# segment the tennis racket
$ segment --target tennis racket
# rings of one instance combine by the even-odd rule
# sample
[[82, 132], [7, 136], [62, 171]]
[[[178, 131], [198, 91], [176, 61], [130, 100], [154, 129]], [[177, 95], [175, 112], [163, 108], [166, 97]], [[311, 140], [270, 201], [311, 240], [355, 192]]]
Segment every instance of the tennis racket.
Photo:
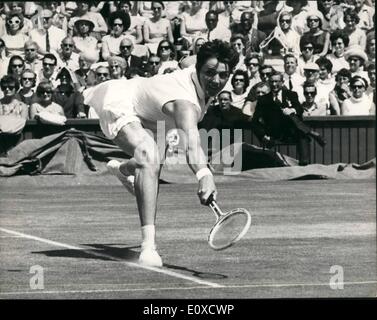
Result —
[[216, 222], [212, 228], [209, 234], [208, 238], [208, 242], [211, 248], [215, 250], [222, 250], [228, 248], [237, 242], [246, 234], [249, 229], [251, 225], [251, 216], [249, 212], [245, 209], [241, 208], [237, 208], [225, 213], [220, 209], [213, 197], [213, 195], [211, 195], [208, 200], [208, 205], [216, 216]]

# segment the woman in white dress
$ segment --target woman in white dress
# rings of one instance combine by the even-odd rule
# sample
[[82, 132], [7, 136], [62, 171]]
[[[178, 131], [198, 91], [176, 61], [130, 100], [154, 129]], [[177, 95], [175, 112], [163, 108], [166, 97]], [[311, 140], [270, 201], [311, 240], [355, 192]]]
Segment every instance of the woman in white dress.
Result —
[[356, 76], [351, 79], [351, 84], [350, 82], [351, 88], [352, 96], [344, 101], [341, 108], [341, 114], [346, 116], [367, 115], [373, 114], [376, 112], [374, 111], [375, 107], [373, 101], [367, 96], [365, 92], [368, 87], [368, 83], [367, 80], [359, 76]]

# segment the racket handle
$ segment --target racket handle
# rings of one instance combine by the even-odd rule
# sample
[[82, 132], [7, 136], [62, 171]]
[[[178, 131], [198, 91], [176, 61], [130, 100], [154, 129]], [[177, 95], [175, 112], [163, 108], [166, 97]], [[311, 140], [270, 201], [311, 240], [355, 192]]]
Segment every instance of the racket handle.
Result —
[[209, 206], [214, 203], [216, 203], [215, 199], [214, 198], [214, 194], [212, 193], [208, 198], [206, 204], [208, 206]]

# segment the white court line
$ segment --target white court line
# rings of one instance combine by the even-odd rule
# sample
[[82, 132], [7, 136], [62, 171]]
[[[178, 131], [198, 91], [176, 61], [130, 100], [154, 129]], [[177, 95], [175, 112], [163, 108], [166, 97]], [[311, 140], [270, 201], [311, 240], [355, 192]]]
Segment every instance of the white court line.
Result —
[[[40, 290], [26, 291], [0, 292], [0, 296], [3, 295], [14, 295], [21, 294], [19, 295], [36, 294], [64, 294], [107, 293], [126, 292], [149, 291], [177, 291], [199, 289], [213, 289], [213, 287], [192, 286], [190, 287], [181, 287], [149, 288], [135, 288], [113, 289], [105, 289], [83, 290]], [[259, 284], [237, 285], [233, 285], [221, 286], [215, 289], [231, 289], [254, 288], [277, 288], [300, 287], [308, 287], [323, 286], [330, 287], [329, 283], [296, 283], [286, 284]], [[356, 281], [350, 282], [337, 283], [337, 285], [343, 284], [344, 287], [354, 285], [362, 285], [377, 284], [377, 281]]]
[[84, 252], [98, 257], [105, 258], [121, 262], [131, 267], [139, 268], [164, 274], [170, 276], [194, 282], [205, 286], [214, 287], [218, 288], [223, 286], [213, 282], [204, 281], [193, 277], [188, 276], [162, 268], [143, 266], [137, 263], [129, 262], [122, 259], [111, 256], [103, 253], [99, 253], [83, 248], [70, 245], [63, 243], [58, 242], [43, 238], [38, 237], [15, 231], [3, 228], [0, 228], [0, 231], [10, 234], [19, 236], [23, 238], [29, 239], [45, 243], [51, 245], [65, 248], [75, 250], [79, 250]]

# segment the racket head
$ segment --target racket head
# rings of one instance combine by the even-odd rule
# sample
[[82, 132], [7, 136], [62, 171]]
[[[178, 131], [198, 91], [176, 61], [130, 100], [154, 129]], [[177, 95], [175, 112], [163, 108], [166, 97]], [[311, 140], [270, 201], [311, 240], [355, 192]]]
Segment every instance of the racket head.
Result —
[[212, 228], [209, 234], [208, 238], [208, 242], [211, 248], [215, 250], [223, 250], [233, 245], [241, 239], [248, 231], [251, 225], [251, 216], [249, 212], [243, 208], [236, 208], [225, 214], [219, 218]]

